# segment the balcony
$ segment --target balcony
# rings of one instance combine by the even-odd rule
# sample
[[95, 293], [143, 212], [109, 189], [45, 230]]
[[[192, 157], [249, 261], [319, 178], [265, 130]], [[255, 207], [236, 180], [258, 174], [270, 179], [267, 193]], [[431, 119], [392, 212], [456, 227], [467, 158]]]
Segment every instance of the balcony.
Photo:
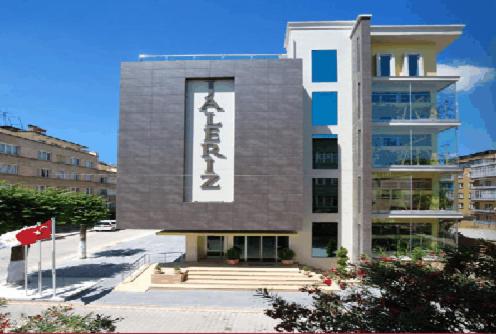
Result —
[[459, 126], [459, 120], [456, 102], [456, 85], [457, 77], [375, 77], [373, 80], [372, 91], [372, 119], [375, 126], [386, 125], [418, 124], [442, 126]]
[[453, 179], [448, 175], [443, 175], [433, 178], [405, 176], [383, 176], [376, 172], [373, 181], [372, 210], [375, 216], [382, 216], [390, 218], [441, 218], [461, 218], [461, 216], [456, 210], [454, 204], [454, 188]]
[[496, 219], [495, 221], [479, 220], [474, 220], [475, 224], [488, 225], [496, 225]]
[[403, 170], [450, 171], [454, 172], [459, 170], [458, 162], [457, 129], [453, 128], [447, 129], [440, 131], [430, 128], [422, 129], [400, 128], [390, 128], [377, 128], [373, 130], [372, 141], [372, 159], [374, 168]]
[[496, 189], [489, 189], [485, 190], [476, 190], [472, 191], [471, 195], [471, 199], [474, 201], [496, 201]]
[[487, 208], [489, 209], [479, 209], [475, 208], [471, 210], [475, 213], [495, 214], [496, 214], [496, 209], [492, 208], [493, 209]]
[[473, 165], [470, 173], [471, 178], [479, 178], [496, 177], [496, 163], [493, 162], [493, 163], [481, 165]]
[[185, 55], [159, 55], [139, 54], [139, 61], [171, 61], [194, 60], [248, 60], [271, 59], [278, 59], [287, 58], [286, 54], [207, 54]]

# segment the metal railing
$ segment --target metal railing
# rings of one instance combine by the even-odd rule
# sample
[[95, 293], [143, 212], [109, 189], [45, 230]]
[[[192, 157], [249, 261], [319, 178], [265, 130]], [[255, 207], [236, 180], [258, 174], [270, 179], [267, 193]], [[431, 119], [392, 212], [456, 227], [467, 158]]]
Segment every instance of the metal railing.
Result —
[[286, 58], [286, 54], [206, 54], [184, 55], [162, 55], [140, 54], [139, 57], [139, 61], [165, 61], [188, 60], [241, 60], [246, 59], [250, 60], [261, 59], [275, 59]]
[[135, 271], [144, 266], [148, 264], [155, 263], [172, 263], [177, 262], [179, 263], [184, 261], [185, 256], [185, 252], [165, 252], [163, 253], [154, 253], [152, 254], [148, 253], [144, 254], [136, 260], [129, 265], [123, 273], [121, 273], [121, 280], [123, 281], [127, 278], [131, 276]]

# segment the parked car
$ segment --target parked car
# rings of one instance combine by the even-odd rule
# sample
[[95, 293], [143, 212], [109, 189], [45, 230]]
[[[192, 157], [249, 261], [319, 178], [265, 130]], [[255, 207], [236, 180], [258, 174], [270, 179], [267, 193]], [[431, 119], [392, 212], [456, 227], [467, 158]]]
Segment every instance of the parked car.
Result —
[[117, 229], [117, 227], [116, 220], [101, 220], [97, 223], [96, 223], [93, 230], [96, 231], [116, 231]]

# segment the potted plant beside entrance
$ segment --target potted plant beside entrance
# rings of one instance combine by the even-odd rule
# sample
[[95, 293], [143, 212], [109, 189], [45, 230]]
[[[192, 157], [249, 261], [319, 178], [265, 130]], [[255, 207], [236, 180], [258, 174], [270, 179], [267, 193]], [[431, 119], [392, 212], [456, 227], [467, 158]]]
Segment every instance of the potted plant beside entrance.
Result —
[[295, 255], [295, 252], [289, 248], [282, 248], [279, 252], [278, 254], [282, 264], [285, 265], [289, 265], [293, 264], [293, 259]]
[[239, 263], [240, 259], [241, 253], [240, 249], [236, 247], [231, 247], [233, 248], [229, 248], [226, 253], [226, 258], [227, 256], [226, 262], [231, 265], [235, 265]]

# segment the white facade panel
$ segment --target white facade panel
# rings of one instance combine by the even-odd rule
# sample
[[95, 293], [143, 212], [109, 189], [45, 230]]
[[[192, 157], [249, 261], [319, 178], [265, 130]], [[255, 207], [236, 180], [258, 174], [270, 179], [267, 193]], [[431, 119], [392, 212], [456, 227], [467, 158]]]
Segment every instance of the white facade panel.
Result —
[[186, 178], [185, 187], [186, 201], [197, 202], [234, 202], [234, 157], [235, 105], [234, 80], [187, 80], [186, 109]]

